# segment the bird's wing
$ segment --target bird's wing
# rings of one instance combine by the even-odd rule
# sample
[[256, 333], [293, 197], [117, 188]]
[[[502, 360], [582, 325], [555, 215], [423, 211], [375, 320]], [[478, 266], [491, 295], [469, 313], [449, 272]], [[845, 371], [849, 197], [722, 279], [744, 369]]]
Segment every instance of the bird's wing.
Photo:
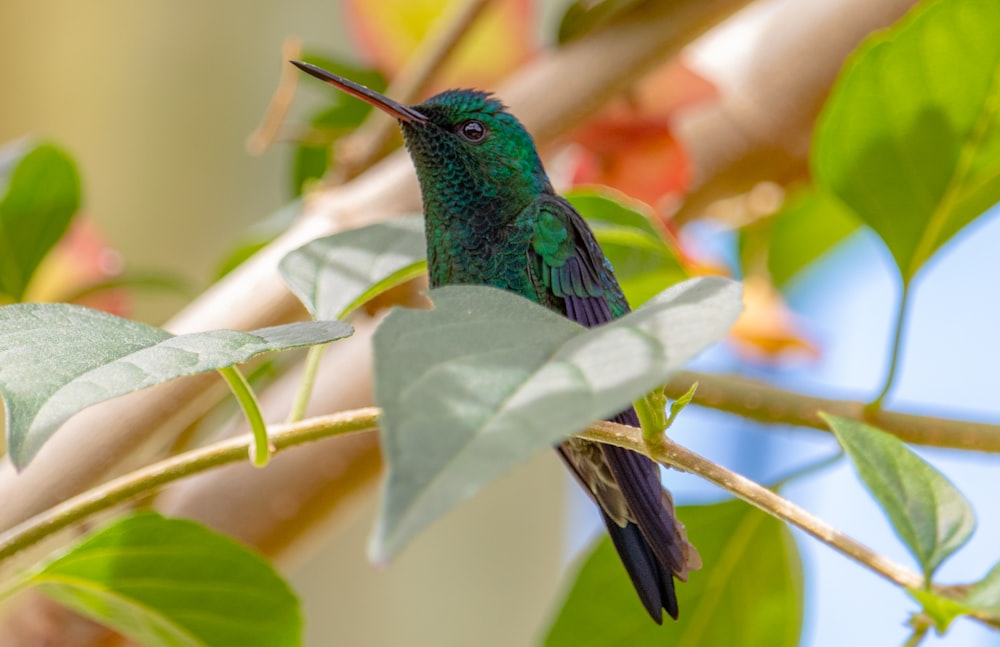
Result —
[[[658, 466], [646, 456], [617, 447], [572, 438], [560, 448], [561, 455], [601, 508], [610, 532], [647, 610], [657, 619], [661, 606], [676, 618], [677, 606], [671, 574], [685, 580], [689, 568], [697, 568], [699, 561], [696, 550], [688, 543], [684, 529], [675, 516], [669, 494], [661, 487]], [[529, 267], [540, 303], [560, 310], [570, 319], [588, 327], [606, 324], [631, 310], [609, 264], [589, 227], [570, 204], [558, 196], [548, 196], [534, 204], [529, 217], [533, 219], [534, 234], [529, 255]], [[631, 407], [611, 418], [617, 423], [640, 426], [635, 411]]]
[[568, 318], [590, 328], [608, 322], [627, 313], [630, 309], [611, 267], [588, 225], [566, 200], [558, 196], [551, 195], [538, 199], [529, 209], [533, 212], [528, 215], [534, 231], [529, 252], [529, 267], [541, 302], [561, 309]]

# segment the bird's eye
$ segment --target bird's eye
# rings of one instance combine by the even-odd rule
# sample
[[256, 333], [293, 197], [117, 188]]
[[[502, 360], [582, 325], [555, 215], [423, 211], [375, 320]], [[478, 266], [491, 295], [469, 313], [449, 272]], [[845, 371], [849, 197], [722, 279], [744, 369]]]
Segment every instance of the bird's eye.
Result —
[[457, 126], [456, 131], [466, 140], [473, 143], [478, 143], [484, 140], [488, 133], [486, 126], [482, 122], [475, 120], [469, 120], [461, 123]]

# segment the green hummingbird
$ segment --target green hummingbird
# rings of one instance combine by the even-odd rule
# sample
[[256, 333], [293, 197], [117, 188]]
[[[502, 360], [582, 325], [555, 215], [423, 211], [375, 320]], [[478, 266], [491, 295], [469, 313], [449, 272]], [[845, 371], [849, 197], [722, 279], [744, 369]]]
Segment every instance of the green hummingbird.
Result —
[[[588, 327], [605, 324], [631, 310], [609, 263], [590, 228], [569, 202], [554, 192], [530, 134], [497, 98], [477, 90], [448, 90], [410, 108], [351, 81], [304, 62], [292, 61], [299, 69], [397, 118], [420, 184], [424, 212], [430, 285], [479, 284], [510, 290]], [[678, 607], [673, 578], [685, 581], [688, 570], [700, 567], [700, 561], [675, 514], [671, 495], [661, 486], [658, 465], [641, 454], [621, 448], [573, 438], [558, 446], [559, 454], [598, 506], [620, 557], [646, 610], [657, 623], [662, 623], [662, 608], [676, 620]], [[636, 412], [631, 407], [612, 418], [614, 422], [639, 427]]]

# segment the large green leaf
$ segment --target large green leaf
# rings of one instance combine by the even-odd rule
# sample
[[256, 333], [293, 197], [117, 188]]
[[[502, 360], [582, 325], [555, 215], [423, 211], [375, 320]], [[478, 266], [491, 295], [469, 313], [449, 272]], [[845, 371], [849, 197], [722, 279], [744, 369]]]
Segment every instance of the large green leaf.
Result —
[[944, 560], [967, 541], [975, 528], [975, 516], [967, 500], [945, 477], [913, 452], [894, 436], [854, 420], [821, 414], [855, 465], [861, 478], [888, 515], [896, 531], [920, 563], [928, 580]]
[[17, 304], [0, 308], [0, 390], [6, 403], [8, 444], [11, 460], [19, 467], [26, 465], [61, 424], [78, 411], [98, 402], [184, 376], [231, 366], [264, 352], [329, 342], [352, 334], [351, 326], [335, 321], [296, 323], [262, 329], [249, 333], [226, 329], [175, 336], [160, 329], [72, 304]]
[[737, 283], [719, 278], [701, 278], [672, 287], [636, 311], [608, 325], [588, 330], [513, 293], [486, 287], [456, 286], [432, 290], [433, 311], [395, 310], [375, 332], [375, 397], [382, 409], [382, 447], [389, 467], [370, 554], [377, 560], [387, 559], [434, 519], [516, 465], [597, 420], [613, 415], [659, 384], [700, 351], [722, 337], [740, 312], [740, 291]]
[[279, 266], [283, 279], [317, 319], [333, 319], [342, 318], [376, 294], [426, 271], [425, 240], [422, 216], [404, 216], [385, 222], [337, 234], [312, 241], [285, 256]]
[[614, 268], [616, 277], [631, 305], [637, 307], [669, 286], [689, 278], [675, 251], [637, 205], [629, 204], [624, 195], [608, 190], [585, 189], [572, 192], [566, 196], [570, 202], [588, 222], [604, 252]]
[[767, 263], [770, 276], [776, 287], [784, 286], [801, 271], [828, 251], [857, 229], [860, 223], [853, 213], [834, 198], [821, 191], [809, 187], [801, 189], [789, 197], [779, 213], [774, 216], [770, 234], [767, 256]]
[[939, 248], [990, 206], [1000, 201], [1000, 4], [994, 0], [939, 0], [922, 4], [894, 28], [869, 38], [846, 66], [818, 123], [812, 157], [813, 172], [819, 183], [846, 203], [883, 238], [907, 282]]
[[607, 645], [705, 647], [793, 647], [799, 644], [803, 615], [801, 561], [791, 533], [780, 521], [742, 502], [730, 501], [712, 505], [678, 507], [677, 513], [686, 525], [690, 539], [698, 548], [706, 567], [690, 574], [688, 583], [677, 583], [680, 611], [679, 621], [661, 627], [649, 621], [609, 538], [604, 537], [584, 562], [544, 643], [548, 647], [603, 647]]
[[190, 521], [165, 518], [148, 512], [128, 516], [93, 534], [29, 576], [27, 582], [55, 600], [118, 631], [148, 647], [293, 646], [301, 644], [301, 617], [297, 598], [284, 581], [265, 560], [233, 540]]
[[80, 204], [80, 183], [74, 163], [68, 155], [56, 146], [23, 140], [0, 148], [0, 292], [17, 301], [21, 299], [30, 280], [41, 260], [63, 235]]

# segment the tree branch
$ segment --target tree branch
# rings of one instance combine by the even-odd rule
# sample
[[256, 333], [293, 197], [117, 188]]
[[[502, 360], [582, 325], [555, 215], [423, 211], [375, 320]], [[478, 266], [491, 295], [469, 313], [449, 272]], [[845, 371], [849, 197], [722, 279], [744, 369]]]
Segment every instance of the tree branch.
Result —
[[[96, 487], [51, 508], [0, 534], [0, 562], [56, 532], [90, 516], [185, 477], [228, 464], [247, 460], [255, 441], [252, 434], [245, 434], [183, 453], [135, 471]], [[288, 448], [326, 438], [376, 428], [380, 411], [374, 406], [310, 419], [291, 424], [273, 426], [268, 435], [275, 453]]]
[[685, 393], [693, 382], [700, 382], [693, 399], [694, 404], [731, 413], [763, 423], [775, 423], [808, 427], [829, 432], [829, 428], [817, 414], [823, 412], [868, 423], [892, 434], [905, 442], [920, 445], [995, 453], [1000, 453], [1000, 425], [885, 410], [874, 410], [863, 402], [816, 397], [784, 390], [758, 381], [736, 376], [680, 371], [673, 375], [664, 388], [668, 396], [675, 399]]
[[662, 464], [698, 475], [765, 512], [796, 526], [878, 574], [902, 586], [909, 587], [922, 587], [924, 581], [921, 575], [904, 567], [877, 553], [791, 502], [770, 490], [699, 455], [667, 439], [660, 446], [651, 448], [646, 445], [639, 429], [608, 422], [599, 422], [580, 435], [587, 439], [615, 445], [645, 454]]
[[[640, 429], [603, 421], [591, 426], [579, 435], [586, 439], [612, 444], [645, 454], [665, 465], [696, 474], [766, 512], [798, 527], [889, 580], [906, 587], [923, 587], [923, 577], [875, 552], [767, 488], [708, 460], [667, 439], [653, 449], [645, 443]], [[92, 489], [44, 512], [0, 535], [0, 562], [57, 531], [97, 513], [182, 478], [226, 464], [246, 460], [254, 438], [246, 434], [164, 460]], [[298, 445], [328, 437], [372, 429], [377, 427], [380, 409], [370, 407], [311, 419], [292, 424], [277, 425], [269, 435], [276, 452]]]

